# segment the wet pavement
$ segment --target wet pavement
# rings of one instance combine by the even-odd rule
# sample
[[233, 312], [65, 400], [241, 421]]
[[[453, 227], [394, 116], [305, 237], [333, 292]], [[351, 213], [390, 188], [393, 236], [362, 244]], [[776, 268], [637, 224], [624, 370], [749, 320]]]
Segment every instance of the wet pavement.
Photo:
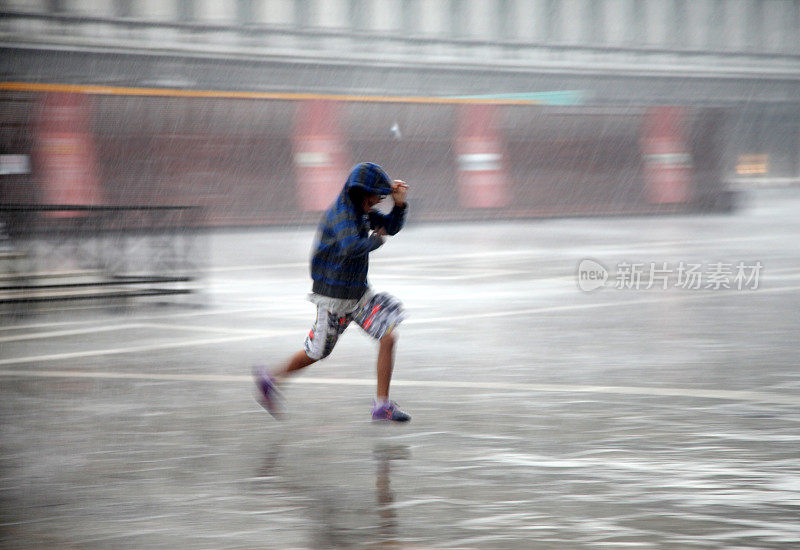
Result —
[[[800, 373], [797, 369], [800, 299], [800, 190], [764, 190], [747, 196], [741, 210], [731, 215], [587, 219], [410, 225], [372, 255], [371, 283], [402, 298], [410, 315], [401, 328], [392, 397], [414, 416], [408, 425], [373, 425], [369, 420], [377, 348], [353, 325], [328, 360], [310, 367], [285, 388], [287, 419], [277, 423], [254, 402], [249, 372], [254, 363], [276, 364], [300, 348], [313, 319], [306, 262], [314, 230], [308, 227], [214, 233], [206, 291], [187, 298], [141, 299], [125, 304], [41, 305], [24, 317], [0, 315], [0, 545], [10, 548], [788, 548], [800, 546]], [[585, 258], [608, 268], [606, 286], [588, 293], [578, 289], [577, 270]], [[680, 267], [699, 266], [704, 279], [699, 290], [682, 284]], [[739, 262], [747, 269], [761, 263], [757, 276], [735, 278]], [[642, 264], [641, 280], [626, 276], [628, 265]], [[663, 277], [650, 277], [651, 262]]]

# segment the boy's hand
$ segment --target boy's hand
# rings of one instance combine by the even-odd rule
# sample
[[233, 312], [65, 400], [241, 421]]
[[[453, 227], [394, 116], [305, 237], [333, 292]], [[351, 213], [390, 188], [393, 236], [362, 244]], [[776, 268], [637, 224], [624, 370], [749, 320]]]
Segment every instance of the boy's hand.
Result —
[[385, 241], [384, 237], [387, 235], [386, 231], [384, 227], [379, 227], [372, 231], [371, 236], [380, 238], [381, 242]]
[[395, 205], [401, 207], [405, 204], [406, 199], [406, 195], [408, 187], [404, 181], [400, 180], [393, 180], [392, 185], [392, 191], [391, 195]]

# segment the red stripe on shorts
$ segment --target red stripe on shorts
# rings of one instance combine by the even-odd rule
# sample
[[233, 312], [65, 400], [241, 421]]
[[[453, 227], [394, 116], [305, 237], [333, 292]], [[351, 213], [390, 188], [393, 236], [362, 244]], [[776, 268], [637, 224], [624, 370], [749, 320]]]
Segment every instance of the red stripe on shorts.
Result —
[[374, 315], [378, 312], [377, 311], [381, 309], [381, 305], [380, 304], [375, 306], [367, 319], [363, 327], [365, 330], [368, 329], [371, 324], [373, 320]]

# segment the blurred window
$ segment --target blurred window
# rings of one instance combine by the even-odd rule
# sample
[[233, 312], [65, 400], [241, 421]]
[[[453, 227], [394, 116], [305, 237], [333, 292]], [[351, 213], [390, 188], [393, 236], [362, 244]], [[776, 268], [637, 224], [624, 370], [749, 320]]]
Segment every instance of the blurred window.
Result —
[[113, 6], [114, 10], [113, 13], [114, 17], [123, 18], [127, 18], [132, 17], [133, 13], [132, 0], [115, 0]]
[[497, 12], [496, 23], [494, 31], [494, 35], [497, 40], [509, 40], [515, 38], [514, 33], [513, 16], [510, 4], [510, 0], [497, 0]]
[[348, 17], [352, 29], [359, 31], [365, 31], [369, 29], [368, 24], [367, 11], [366, 13], [367, 7], [364, 0], [349, 0], [348, 10], [349, 9]]
[[788, 52], [794, 54], [800, 54], [800, 2], [792, 1], [790, 7], [791, 13], [790, 17], [787, 17], [787, 22], [790, 27], [786, 37], [786, 47]]
[[401, 16], [402, 20], [402, 31], [409, 35], [416, 35], [420, 33], [419, 26], [419, 10], [420, 8], [418, 0], [403, 0], [401, 4], [402, 8]]
[[64, 0], [47, 0], [46, 6], [48, 11], [53, 13], [58, 14], [66, 12], [65, 4]]
[[672, 12], [671, 16], [672, 22], [672, 44], [679, 49], [684, 49], [687, 42], [687, 27], [688, 23], [687, 18], [687, 11], [686, 0], [672, 0]]
[[236, 0], [236, 22], [241, 25], [246, 25], [252, 23], [254, 19], [254, 11], [253, 0]]
[[629, 39], [633, 46], [643, 46], [646, 42], [646, 36], [645, 32], [646, 28], [646, 22], [644, 0], [633, 0], [630, 8], [629, 29], [630, 27]]
[[449, 0], [449, 9], [450, 33], [453, 38], [461, 38], [467, 36], [466, 27], [467, 18], [464, 11], [466, 8], [464, 0]]
[[707, 26], [708, 31], [707, 40], [707, 47], [711, 50], [718, 51], [724, 49], [725, 43], [725, 29], [727, 22], [725, 4], [725, 0], [712, 0], [711, 8], [708, 13]]
[[558, 42], [560, 39], [560, 4], [558, 0], [547, 0], [546, 4], [545, 23], [545, 40], [548, 42]]
[[307, 0], [294, 0], [294, 21], [296, 26], [300, 28], [305, 28], [309, 27], [311, 23], [310, 2]]
[[759, 51], [763, 49], [764, 45], [764, 17], [763, 2], [760, 0], [751, 0], [748, 4], [747, 14], [745, 20], [748, 39], [748, 46], [751, 51]]
[[178, 21], [183, 22], [190, 22], [194, 21], [196, 16], [195, 11], [195, 0], [177, 0], [177, 11]]
[[588, 16], [585, 20], [586, 30], [585, 34], [587, 42], [591, 44], [601, 44], [605, 41], [604, 16], [604, 0], [589, 0], [588, 11]]
[[778, 50], [782, 53], [789, 54], [794, 53], [797, 46], [796, 42], [800, 39], [798, 35], [798, 24], [800, 24], [800, 19], [797, 18], [800, 13], [800, 2], [796, 2], [791, 0], [784, 0], [784, 8], [781, 15], [782, 27], [782, 35], [778, 45]]

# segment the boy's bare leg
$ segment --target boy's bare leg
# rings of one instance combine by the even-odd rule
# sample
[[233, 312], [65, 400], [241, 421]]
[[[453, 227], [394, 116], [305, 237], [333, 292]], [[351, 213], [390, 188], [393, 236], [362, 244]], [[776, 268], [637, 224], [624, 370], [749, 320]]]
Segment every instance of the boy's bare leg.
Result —
[[394, 334], [390, 333], [381, 338], [377, 361], [377, 391], [376, 395], [378, 403], [386, 402], [388, 400], [389, 390], [393, 370], [394, 354], [394, 349], [396, 338]]
[[254, 367], [254, 375], [256, 384], [258, 391], [257, 400], [270, 414], [279, 419], [283, 416], [280, 403], [280, 396], [277, 390], [277, 384], [290, 373], [306, 367], [316, 362], [317, 360], [309, 358], [303, 349], [293, 355], [282, 367], [271, 373], [263, 366]]
[[286, 364], [271, 374], [278, 382], [288, 375], [296, 371], [311, 365], [318, 361], [309, 357], [304, 350], [300, 350], [292, 356]]
[[377, 388], [376, 401], [372, 411], [372, 419], [382, 421], [406, 422], [410, 420], [411, 416], [398, 408], [395, 403], [388, 401], [389, 388], [393, 369], [394, 355], [394, 349], [397, 338], [393, 333], [381, 337], [377, 363]]

